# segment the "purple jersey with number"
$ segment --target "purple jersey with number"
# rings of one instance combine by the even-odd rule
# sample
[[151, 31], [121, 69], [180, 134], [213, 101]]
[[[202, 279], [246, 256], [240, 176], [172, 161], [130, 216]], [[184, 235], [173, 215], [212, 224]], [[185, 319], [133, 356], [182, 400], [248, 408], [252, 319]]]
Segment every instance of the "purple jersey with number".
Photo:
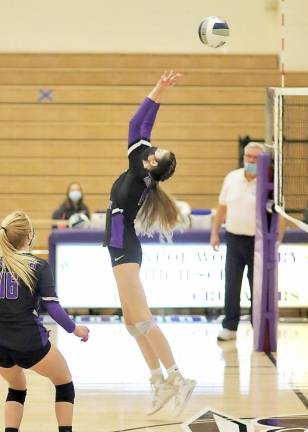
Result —
[[48, 263], [42, 259], [36, 258], [36, 263], [31, 265], [35, 274], [33, 292], [19, 279], [6, 270], [2, 271], [2, 263], [0, 258], [0, 346], [6, 348], [18, 351], [30, 351], [39, 349], [48, 343], [48, 333], [46, 329], [43, 325], [39, 316], [39, 311], [40, 305], [42, 302], [50, 315], [63, 327], [70, 332], [74, 331], [75, 325], [60, 305], [56, 294], [54, 280]]

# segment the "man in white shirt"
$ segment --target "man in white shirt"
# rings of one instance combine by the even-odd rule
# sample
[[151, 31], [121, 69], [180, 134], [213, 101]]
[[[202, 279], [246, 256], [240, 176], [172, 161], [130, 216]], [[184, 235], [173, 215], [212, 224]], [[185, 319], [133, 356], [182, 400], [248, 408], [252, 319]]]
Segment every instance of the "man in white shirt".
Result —
[[248, 265], [248, 277], [252, 298], [254, 251], [254, 244], [256, 224], [256, 190], [257, 158], [259, 154], [265, 151], [264, 145], [259, 143], [251, 142], [245, 147], [244, 156], [244, 167], [230, 172], [225, 178], [219, 198], [219, 203], [212, 227], [211, 238], [211, 244], [215, 250], [219, 250], [220, 238], [219, 233], [222, 223], [225, 222], [226, 230], [226, 246], [227, 248], [225, 270], [225, 317], [222, 324], [223, 328], [219, 334], [217, 339], [223, 341], [235, 339], [240, 317], [240, 297], [243, 273], [245, 266]]

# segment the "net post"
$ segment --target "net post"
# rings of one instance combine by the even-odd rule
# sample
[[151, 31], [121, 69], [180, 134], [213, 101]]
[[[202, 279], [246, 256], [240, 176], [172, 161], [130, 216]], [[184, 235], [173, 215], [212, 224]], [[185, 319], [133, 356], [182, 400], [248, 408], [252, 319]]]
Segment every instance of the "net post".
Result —
[[253, 314], [254, 348], [256, 351], [275, 352], [277, 348], [278, 299], [278, 282], [277, 277], [278, 255], [277, 229], [278, 221], [278, 216], [273, 210], [273, 186], [270, 154], [264, 153], [258, 157], [257, 173], [256, 227], [254, 265], [253, 296]]

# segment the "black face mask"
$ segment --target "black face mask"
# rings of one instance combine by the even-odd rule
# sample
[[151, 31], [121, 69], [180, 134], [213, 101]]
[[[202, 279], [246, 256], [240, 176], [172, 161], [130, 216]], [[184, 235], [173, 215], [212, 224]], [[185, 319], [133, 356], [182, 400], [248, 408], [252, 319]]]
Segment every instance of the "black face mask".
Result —
[[[168, 159], [163, 159], [161, 160], [160, 160], [157, 166], [151, 170], [151, 174], [152, 178], [156, 181], [163, 181], [166, 174], [169, 170], [171, 163], [172, 162]], [[167, 178], [170, 176], [166, 177]]]
[[[156, 182], [163, 181], [168, 178], [169, 178], [170, 175], [165, 176], [168, 172], [173, 162], [170, 158], [164, 158], [158, 161], [158, 165], [150, 170], [150, 174], [152, 178]], [[151, 155], [155, 155], [155, 153], [158, 148], [156, 147], [150, 147], [144, 151], [144, 160], [148, 162], [148, 157]]]
[[143, 156], [143, 160], [147, 161], [149, 156], [151, 155], [155, 155], [155, 153], [157, 149], [157, 147], [148, 147], [145, 151], [144, 149]]

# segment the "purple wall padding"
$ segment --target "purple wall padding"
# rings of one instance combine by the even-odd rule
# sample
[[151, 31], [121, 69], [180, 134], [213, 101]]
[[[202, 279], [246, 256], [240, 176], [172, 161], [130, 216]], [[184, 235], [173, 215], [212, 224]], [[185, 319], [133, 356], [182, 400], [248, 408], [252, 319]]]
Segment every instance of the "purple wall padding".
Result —
[[277, 333], [278, 311], [278, 283], [277, 279], [278, 257], [277, 225], [278, 217], [276, 213], [267, 212], [267, 205], [272, 198], [273, 188], [273, 183], [271, 180], [271, 160], [269, 154], [261, 154], [258, 159], [256, 222], [255, 252], [254, 261], [253, 304], [254, 349], [257, 351], [274, 352], [277, 350]]

